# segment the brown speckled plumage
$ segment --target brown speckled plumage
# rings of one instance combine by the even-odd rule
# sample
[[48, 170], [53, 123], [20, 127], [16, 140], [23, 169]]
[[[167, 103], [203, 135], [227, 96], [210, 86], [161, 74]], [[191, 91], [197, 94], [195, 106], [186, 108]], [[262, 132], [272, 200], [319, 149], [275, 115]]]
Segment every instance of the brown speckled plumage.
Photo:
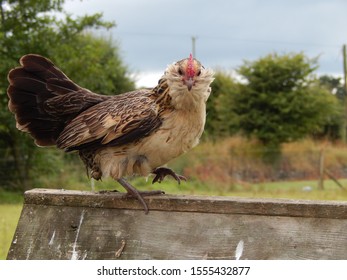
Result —
[[[196, 145], [202, 133], [205, 122], [205, 104], [210, 92], [210, 83], [214, 80], [212, 71], [204, 69], [199, 62], [191, 57], [177, 62], [169, 66], [155, 88], [151, 89], [142, 89], [114, 96], [108, 96], [96, 94], [75, 84], [49, 60], [39, 55], [25, 55], [20, 60], [21, 66], [10, 71], [8, 78], [10, 85], [8, 89], [9, 109], [15, 115], [17, 128], [30, 134], [39, 146], [55, 146], [66, 151], [77, 151], [93, 178], [98, 179], [102, 177], [111, 176], [127, 189], [128, 194], [137, 198], [144, 206], [146, 213], [149, 209], [142, 198], [143, 193], [139, 192], [123, 179], [127, 176], [155, 174], [154, 182], [160, 181], [167, 175], [173, 176], [178, 182], [185, 178], [166, 168], [160, 168], [163, 164], [185, 152]], [[156, 194], [162, 192], [156, 191], [148, 194]]]

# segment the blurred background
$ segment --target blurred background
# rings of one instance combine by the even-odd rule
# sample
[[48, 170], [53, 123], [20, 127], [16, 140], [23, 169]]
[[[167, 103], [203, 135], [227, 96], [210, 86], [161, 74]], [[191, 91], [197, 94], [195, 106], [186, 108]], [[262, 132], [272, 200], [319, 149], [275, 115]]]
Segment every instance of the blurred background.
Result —
[[169, 163], [170, 167], [190, 179], [179, 186], [170, 178], [160, 185], [153, 185], [144, 178], [132, 178], [133, 184], [140, 189], [161, 189], [169, 193], [330, 200], [347, 200], [347, 149], [346, 50], [347, 2], [343, 0], [265, 1], [250, 0], [238, 1], [207, 1], [112, 0], [65, 0], [0, 0], [0, 214], [0, 259], [5, 259], [22, 206], [23, 191], [34, 188], [55, 188], [88, 190], [115, 189], [123, 190], [113, 181], [94, 182], [89, 179], [81, 162], [76, 154], [66, 154], [53, 148], [37, 148], [29, 136], [16, 130], [14, 117], [7, 109], [7, 72], [17, 66], [20, 56], [29, 53], [35, 53], [48, 57], [79, 85], [98, 93], [117, 94], [138, 88], [155, 86], [167, 65], [193, 54], [206, 67], [213, 68], [216, 74], [207, 108], [207, 123], [200, 145], [185, 155]]

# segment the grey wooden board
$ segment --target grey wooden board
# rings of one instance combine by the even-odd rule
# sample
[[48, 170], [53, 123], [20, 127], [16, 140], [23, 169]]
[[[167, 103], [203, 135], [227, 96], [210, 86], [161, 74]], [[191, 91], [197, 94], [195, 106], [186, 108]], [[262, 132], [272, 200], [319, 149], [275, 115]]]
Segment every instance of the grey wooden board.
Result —
[[[146, 216], [134, 199], [123, 199], [120, 194], [105, 194], [101, 195], [90, 192], [85, 192], [50, 190], [34, 190], [27, 193], [22, 212], [7, 259], [235, 259], [237, 247], [242, 259], [347, 259], [347, 202], [318, 202], [231, 198], [162, 196], [148, 199], [150, 211]], [[185, 206], [183, 211], [178, 210], [176, 204]], [[306, 210], [300, 215], [299, 206]], [[318, 206], [322, 210], [312, 211], [307, 209], [316, 209]], [[294, 215], [290, 215], [290, 209], [294, 209]], [[250, 202], [254, 209], [250, 208]], [[205, 205], [206, 211], [202, 211]]]

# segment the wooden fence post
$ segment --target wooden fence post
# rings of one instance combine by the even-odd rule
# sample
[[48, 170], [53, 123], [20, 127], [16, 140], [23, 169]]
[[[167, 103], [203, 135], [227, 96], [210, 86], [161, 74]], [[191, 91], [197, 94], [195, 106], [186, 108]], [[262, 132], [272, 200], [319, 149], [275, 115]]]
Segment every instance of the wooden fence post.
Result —
[[320, 190], [324, 190], [324, 178], [325, 174], [324, 172], [325, 166], [324, 168], [325, 152], [325, 146], [323, 146], [320, 151], [319, 160], [319, 174], [318, 189]]

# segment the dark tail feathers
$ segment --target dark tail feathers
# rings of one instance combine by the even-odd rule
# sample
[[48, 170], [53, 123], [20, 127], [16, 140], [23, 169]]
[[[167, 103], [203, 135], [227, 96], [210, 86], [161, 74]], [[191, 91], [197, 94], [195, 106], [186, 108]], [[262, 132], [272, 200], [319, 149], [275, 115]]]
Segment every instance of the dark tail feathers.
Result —
[[40, 146], [48, 146], [56, 144], [56, 140], [61, 132], [68, 123], [79, 114], [88, 108], [107, 99], [109, 96], [99, 95], [78, 86], [73, 82], [59, 69], [49, 60], [39, 55], [30, 54], [22, 57], [20, 60], [21, 67], [13, 69], [9, 72], [8, 77], [10, 85], [7, 92], [10, 99], [8, 105], [10, 111], [15, 114], [17, 128], [22, 131], [29, 133], [35, 139], [35, 143]]

